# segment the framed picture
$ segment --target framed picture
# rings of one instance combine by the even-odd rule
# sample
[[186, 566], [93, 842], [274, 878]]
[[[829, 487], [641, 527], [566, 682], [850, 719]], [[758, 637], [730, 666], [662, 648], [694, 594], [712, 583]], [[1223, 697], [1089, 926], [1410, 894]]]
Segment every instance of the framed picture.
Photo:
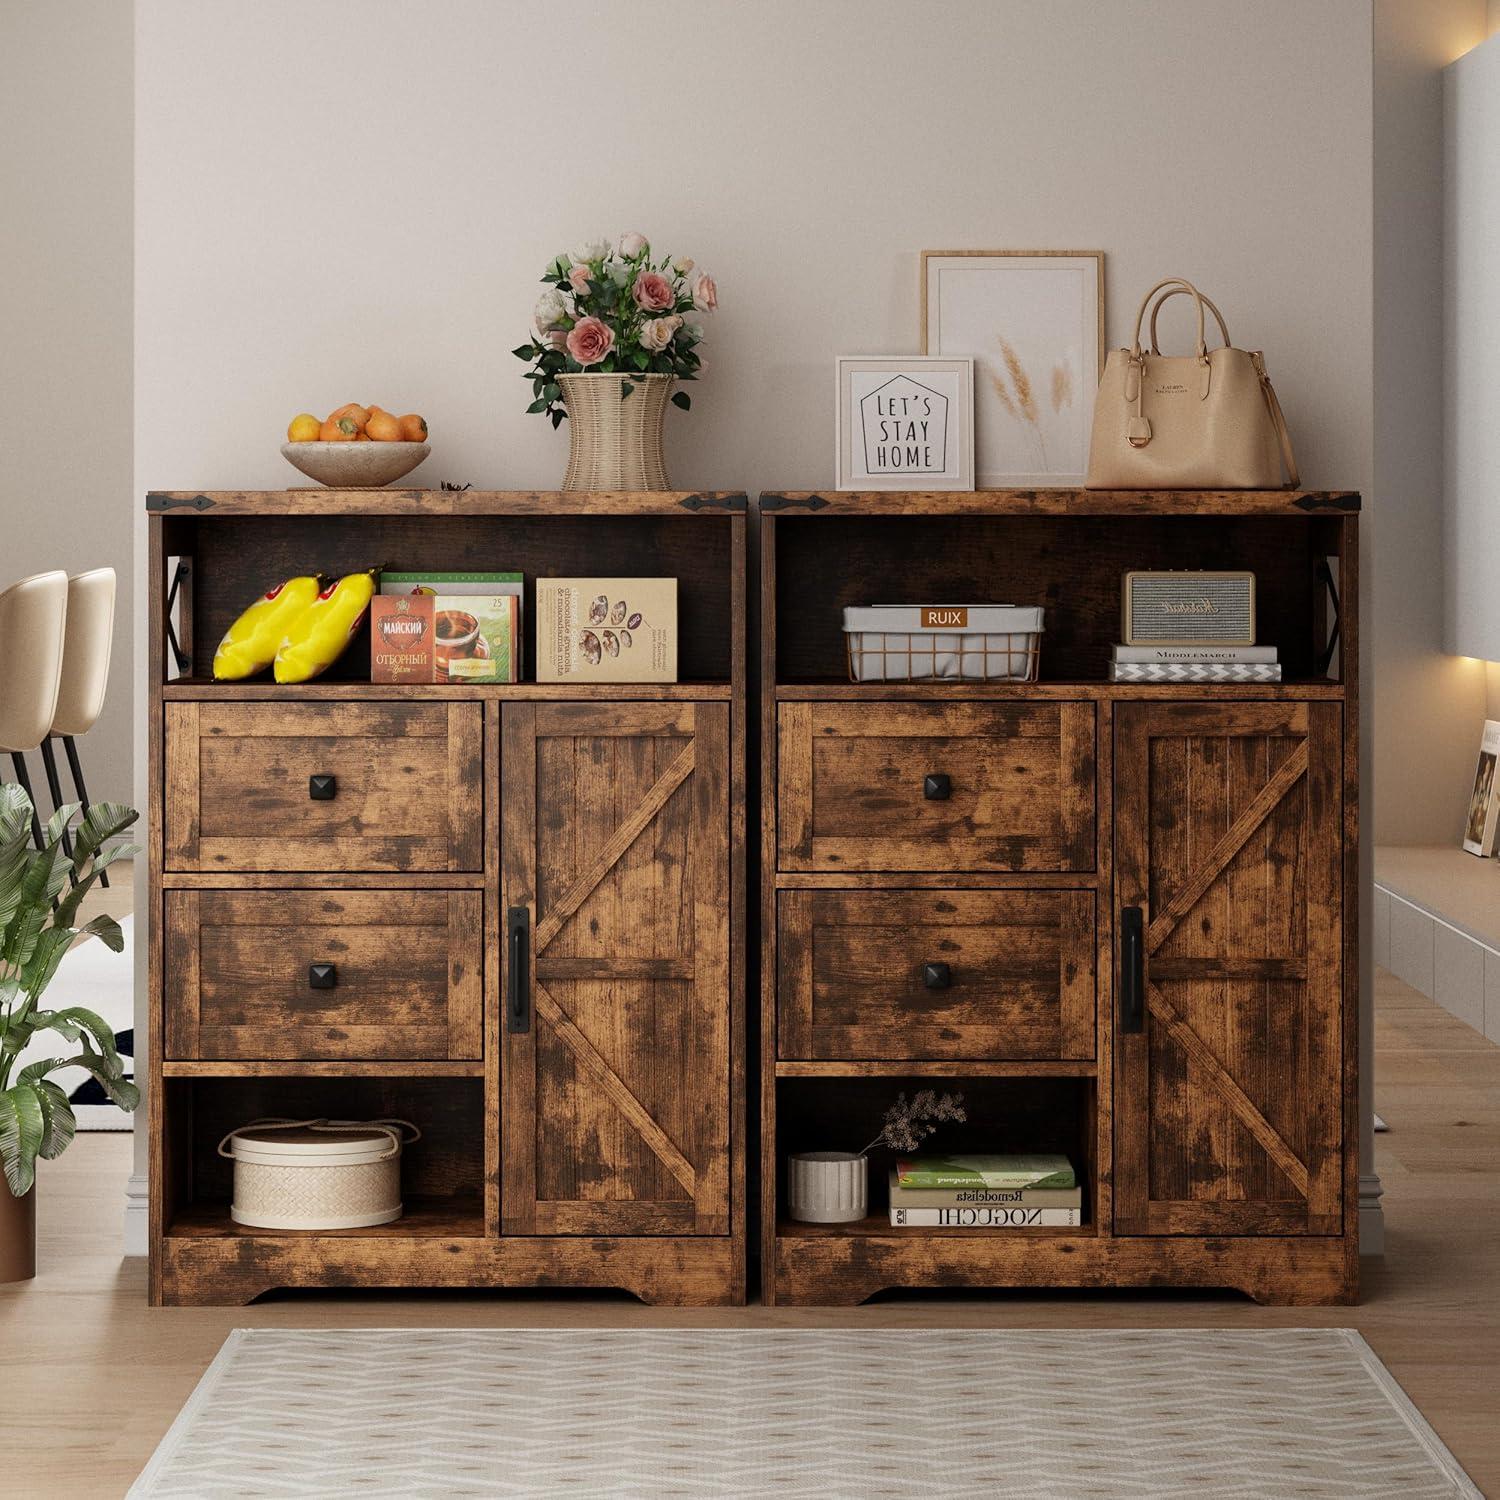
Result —
[[968, 358], [905, 356], [842, 356], [836, 360], [837, 398], [836, 488], [843, 490], [970, 490], [974, 489], [973, 361]]
[[1086, 473], [1094, 404], [1104, 357], [1103, 252], [1088, 251], [922, 251], [921, 260], [922, 352], [940, 356], [969, 356], [974, 360], [977, 481], [980, 488], [1070, 487], [1082, 485]]
[[1496, 772], [1500, 759], [1500, 721], [1485, 721], [1479, 757], [1468, 808], [1463, 844], [1465, 850], [1476, 855], [1487, 856], [1495, 853], [1500, 839], [1500, 773]]

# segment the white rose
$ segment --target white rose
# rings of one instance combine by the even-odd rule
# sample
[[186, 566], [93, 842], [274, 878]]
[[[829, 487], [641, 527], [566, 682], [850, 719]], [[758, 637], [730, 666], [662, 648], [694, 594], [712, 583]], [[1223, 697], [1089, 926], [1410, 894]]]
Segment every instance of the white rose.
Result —
[[643, 347], [654, 352], [659, 352], [668, 346], [683, 321], [676, 314], [647, 320], [642, 324], [640, 332], [640, 341]]
[[685, 276], [694, 269], [695, 261], [690, 257], [680, 256], [673, 259], [672, 266], [677, 275]]
[[603, 268], [604, 272], [615, 286], [623, 288], [630, 282], [633, 272], [631, 265], [626, 262], [618, 260], [611, 260]]
[[610, 252], [608, 241], [601, 239], [591, 239], [582, 243], [572, 253], [572, 259], [575, 263], [592, 262], [603, 260]]
[[628, 232], [620, 236], [617, 251], [618, 255], [626, 259], [632, 259], [648, 249], [648, 242], [644, 236], [636, 232]]
[[534, 309], [534, 320], [539, 331], [545, 332], [557, 326], [568, 313], [567, 302], [557, 290], [549, 288], [540, 295]]
[[684, 342], [693, 343], [701, 341], [703, 337], [703, 329], [701, 325], [687, 324], [684, 330]]

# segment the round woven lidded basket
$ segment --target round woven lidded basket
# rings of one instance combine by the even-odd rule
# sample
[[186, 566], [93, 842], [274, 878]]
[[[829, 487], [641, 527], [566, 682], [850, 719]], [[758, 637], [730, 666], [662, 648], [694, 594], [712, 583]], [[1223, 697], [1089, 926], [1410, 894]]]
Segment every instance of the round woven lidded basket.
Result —
[[294, 1230], [358, 1229], [390, 1222], [401, 1216], [400, 1165], [404, 1130], [411, 1132], [406, 1143], [420, 1139], [420, 1130], [405, 1120], [350, 1121], [269, 1119], [254, 1121], [229, 1133], [219, 1144], [218, 1154], [235, 1162], [231, 1220], [252, 1227]]
[[[556, 377], [569, 418], [570, 454], [562, 488], [569, 491], [588, 490], [657, 491], [671, 489], [663, 456], [663, 422], [676, 377], [669, 374], [573, 373]], [[622, 383], [633, 386], [630, 394], [622, 396]]]

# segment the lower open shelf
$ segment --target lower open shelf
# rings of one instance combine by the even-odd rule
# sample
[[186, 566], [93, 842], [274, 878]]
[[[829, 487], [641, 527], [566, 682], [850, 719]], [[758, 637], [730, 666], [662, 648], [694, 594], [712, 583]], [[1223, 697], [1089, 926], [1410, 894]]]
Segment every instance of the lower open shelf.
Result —
[[1031, 1238], [1058, 1239], [1095, 1239], [1095, 1227], [1089, 1221], [1076, 1226], [1021, 1226], [1002, 1228], [962, 1227], [892, 1226], [886, 1213], [870, 1215], [858, 1221], [830, 1224], [806, 1223], [783, 1217], [777, 1223], [777, 1239], [888, 1238], [919, 1241], [928, 1237], [950, 1238], [955, 1237], [1000, 1242], [1008, 1240]]
[[402, 1217], [390, 1223], [353, 1229], [307, 1231], [259, 1228], [238, 1223], [231, 1219], [228, 1204], [223, 1202], [196, 1202], [184, 1206], [175, 1215], [165, 1231], [169, 1239], [217, 1239], [238, 1237], [298, 1240], [314, 1237], [363, 1238], [457, 1238], [482, 1237], [485, 1232], [482, 1200], [476, 1196], [455, 1196], [443, 1197], [415, 1197], [404, 1200]]

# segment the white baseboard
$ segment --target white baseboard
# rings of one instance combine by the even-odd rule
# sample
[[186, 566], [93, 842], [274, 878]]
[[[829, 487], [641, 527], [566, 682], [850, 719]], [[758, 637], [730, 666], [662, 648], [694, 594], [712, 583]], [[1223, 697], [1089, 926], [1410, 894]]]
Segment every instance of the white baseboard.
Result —
[[148, 1180], [145, 1174], [132, 1174], [127, 1185], [123, 1230], [124, 1241], [123, 1252], [126, 1257], [147, 1256], [149, 1243]]
[[1360, 1174], [1359, 1183], [1359, 1243], [1361, 1256], [1384, 1256], [1384, 1218], [1380, 1200], [1383, 1195], [1383, 1188], [1377, 1173]]

